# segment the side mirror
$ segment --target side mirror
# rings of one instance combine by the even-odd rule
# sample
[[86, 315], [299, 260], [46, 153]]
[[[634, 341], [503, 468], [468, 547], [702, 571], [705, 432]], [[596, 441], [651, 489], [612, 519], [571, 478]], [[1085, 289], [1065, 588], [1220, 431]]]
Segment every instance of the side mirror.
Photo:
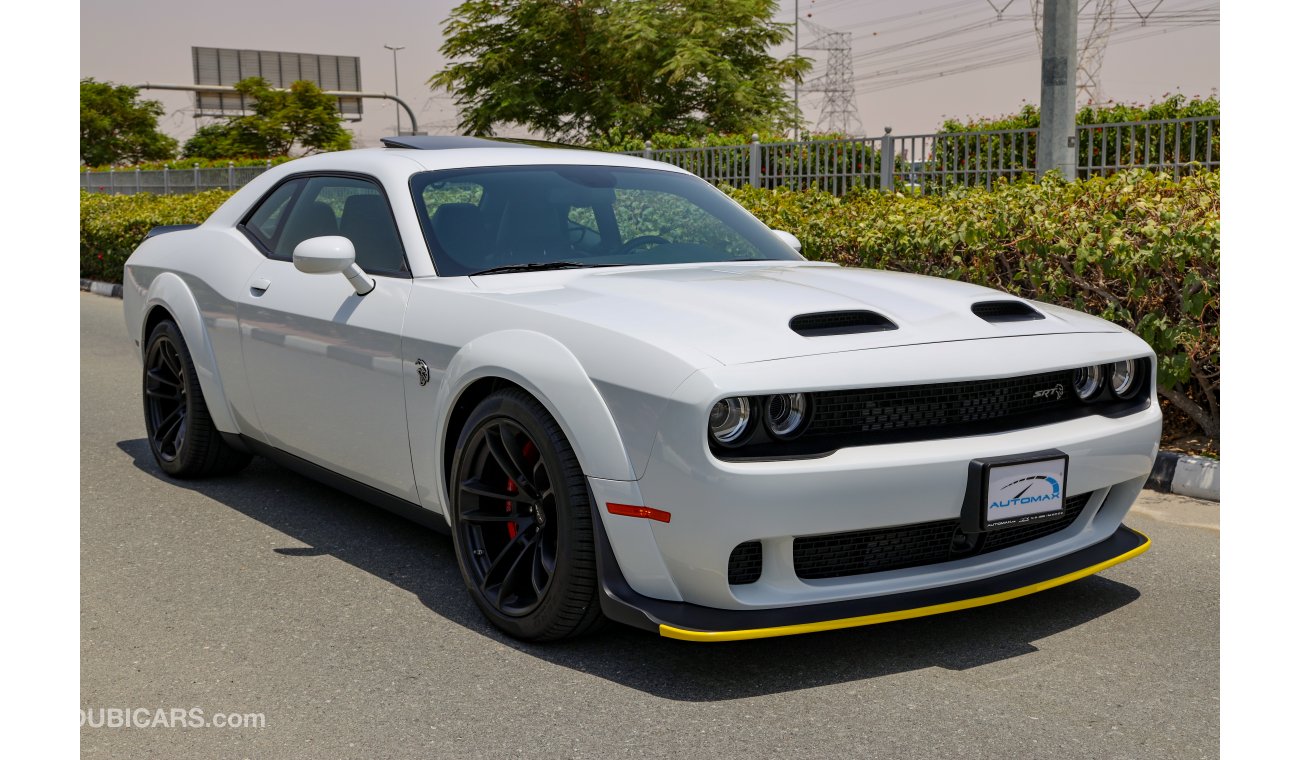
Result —
[[293, 254], [293, 262], [296, 269], [306, 274], [327, 274], [342, 273], [349, 281], [358, 295], [365, 295], [374, 289], [375, 284], [355, 262], [355, 250], [351, 240], [342, 236], [322, 236], [304, 240], [295, 247]]
[[801, 252], [801, 243], [792, 233], [782, 230], [772, 230], [772, 232], [788, 246], [796, 252]]

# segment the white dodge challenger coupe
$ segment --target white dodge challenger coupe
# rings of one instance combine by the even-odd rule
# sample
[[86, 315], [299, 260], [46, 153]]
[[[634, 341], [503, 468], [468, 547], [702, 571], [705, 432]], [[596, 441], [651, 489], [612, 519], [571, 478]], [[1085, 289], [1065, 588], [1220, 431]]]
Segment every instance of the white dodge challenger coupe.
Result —
[[487, 619], [513, 637], [544, 641], [582, 634], [609, 619], [684, 640], [721, 641], [820, 631], [922, 616], [1015, 598], [1084, 577], [1144, 552], [1149, 539], [1121, 524], [1154, 463], [1161, 426], [1150, 347], [1105, 320], [960, 282], [804, 260], [794, 236], [769, 229], [705, 181], [674, 167], [633, 157], [465, 137], [402, 137], [381, 148], [318, 155], [279, 165], [246, 185], [199, 226], [155, 228], [125, 264], [124, 317], [143, 364], [144, 417], [152, 453], [163, 472], [181, 479], [233, 473], [256, 453], [449, 533], [466, 586]]

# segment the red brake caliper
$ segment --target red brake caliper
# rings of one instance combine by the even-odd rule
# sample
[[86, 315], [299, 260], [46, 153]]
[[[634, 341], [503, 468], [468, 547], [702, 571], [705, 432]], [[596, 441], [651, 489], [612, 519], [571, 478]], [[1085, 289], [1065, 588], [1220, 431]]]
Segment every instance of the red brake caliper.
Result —
[[[531, 465], [536, 463], [538, 456], [538, 452], [532, 441], [527, 441], [522, 452], [523, 457], [526, 463]], [[518, 530], [517, 526], [513, 521], [506, 523], [509, 538], [513, 539], [517, 536]], [[506, 489], [508, 494], [517, 494], [519, 491], [517, 483], [512, 479], [508, 479]], [[514, 510], [514, 501], [505, 501], [505, 511], [511, 514]]]

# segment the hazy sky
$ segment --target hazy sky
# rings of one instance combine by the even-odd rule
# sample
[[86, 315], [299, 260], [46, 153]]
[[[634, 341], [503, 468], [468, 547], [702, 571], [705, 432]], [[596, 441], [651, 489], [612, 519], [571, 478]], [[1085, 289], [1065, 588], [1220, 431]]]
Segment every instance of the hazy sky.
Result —
[[[280, 0], [227, 0], [201, 3], [188, 0], [83, 0], [81, 7], [81, 75], [121, 83], [193, 83], [191, 45], [360, 56], [365, 90], [393, 91], [392, 55], [383, 44], [406, 46], [399, 54], [399, 94], [415, 109], [421, 128], [437, 134], [455, 131], [456, 113], [447, 95], [430, 91], [424, 81], [441, 67], [442, 24], [458, 0]], [[945, 116], [1006, 114], [1038, 98], [1039, 67], [1029, 0], [948, 0], [800, 0], [801, 12], [815, 23], [852, 34], [857, 109], [866, 134], [878, 135], [887, 124], [898, 134], [933, 131]], [[1171, 91], [1206, 96], [1219, 87], [1219, 3], [1212, 0], [1165, 0], [1143, 28], [1137, 15], [1149, 13], [1158, 0], [1116, 1], [1115, 31], [1103, 57], [1102, 86], [1106, 99], [1144, 103]], [[192, 94], [147, 90], [168, 109], [162, 129], [182, 140], [194, 131]], [[376, 145], [379, 137], [394, 132], [394, 105], [385, 101], [365, 101], [365, 119], [350, 125], [363, 145]], [[821, 95], [805, 92], [800, 101], [807, 121], [817, 124]], [[825, 52], [804, 51], [816, 59], [815, 77], [824, 70]], [[782, 19], [793, 19], [795, 0], [782, 0]], [[967, 70], [973, 65], [1008, 60], [996, 67]], [[1001, 21], [990, 4], [1007, 8]], [[805, 28], [800, 35], [805, 44], [814, 32]]]

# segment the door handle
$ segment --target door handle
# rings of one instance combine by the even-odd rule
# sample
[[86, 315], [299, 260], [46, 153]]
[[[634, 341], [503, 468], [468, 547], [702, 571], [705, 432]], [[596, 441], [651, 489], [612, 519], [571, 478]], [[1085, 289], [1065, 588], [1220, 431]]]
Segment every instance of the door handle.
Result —
[[268, 278], [257, 278], [250, 283], [250, 291], [253, 296], [262, 296], [270, 286], [271, 282]]

